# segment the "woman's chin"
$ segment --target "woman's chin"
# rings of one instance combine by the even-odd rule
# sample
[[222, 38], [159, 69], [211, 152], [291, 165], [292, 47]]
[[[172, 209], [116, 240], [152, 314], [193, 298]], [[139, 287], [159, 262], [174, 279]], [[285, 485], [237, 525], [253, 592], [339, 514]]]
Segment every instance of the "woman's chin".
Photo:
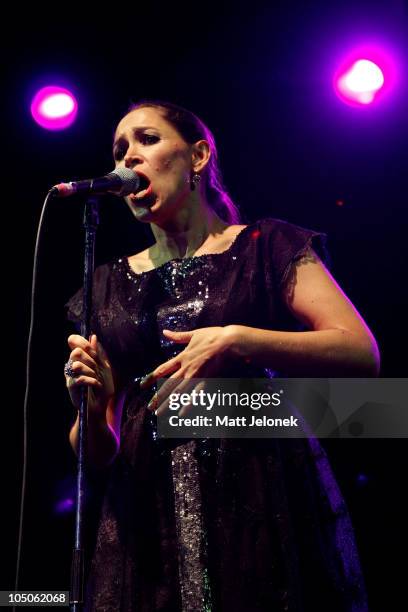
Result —
[[155, 213], [157, 209], [157, 197], [153, 201], [145, 202], [131, 201], [129, 204], [132, 213], [136, 219], [144, 221], [149, 221], [155, 217]]

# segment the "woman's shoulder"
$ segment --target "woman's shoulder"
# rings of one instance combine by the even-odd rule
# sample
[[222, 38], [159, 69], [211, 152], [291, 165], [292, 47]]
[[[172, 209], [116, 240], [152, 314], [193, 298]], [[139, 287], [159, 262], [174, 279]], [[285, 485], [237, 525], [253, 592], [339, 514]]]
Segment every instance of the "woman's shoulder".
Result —
[[299, 225], [279, 218], [269, 217], [264, 217], [247, 224], [240, 224], [228, 226], [225, 231], [231, 235], [237, 235], [244, 230], [261, 230], [265, 233], [267, 232], [271, 233], [272, 232], [276, 233], [288, 231], [288, 232], [297, 230], [314, 231]]
[[249, 226], [246, 224], [234, 224], [226, 227], [213, 247], [215, 247], [215, 252], [221, 252], [227, 250], [232, 244], [242, 231], [246, 230]]
[[273, 268], [275, 277], [277, 278], [279, 283], [283, 283], [286, 279], [294, 262], [301, 258], [306, 257], [311, 249], [328, 267], [330, 264], [330, 260], [327, 248], [327, 237], [326, 233], [314, 229], [310, 229], [281, 219], [270, 218], [266, 218], [259, 221], [259, 225], [260, 233], [264, 236], [263, 246], [266, 262], [270, 262]]
[[277, 218], [268, 217], [259, 220], [256, 224], [263, 236], [267, 239], [271, 246], [279, 246], [283, 247], [316, 239], [320, 240], [324, 243], [327, 238], [326, 233], [321, 231], [300, 225], [284, 220]]
[[291, 231], [301, 230], [302, 231], [315, 231], [311, 229], [299, 224], [287, 221], [283, 219], [271, 217], [264, 217], [255, 222], [254, 225], [259, 225], [260, 227], [278, 232]]

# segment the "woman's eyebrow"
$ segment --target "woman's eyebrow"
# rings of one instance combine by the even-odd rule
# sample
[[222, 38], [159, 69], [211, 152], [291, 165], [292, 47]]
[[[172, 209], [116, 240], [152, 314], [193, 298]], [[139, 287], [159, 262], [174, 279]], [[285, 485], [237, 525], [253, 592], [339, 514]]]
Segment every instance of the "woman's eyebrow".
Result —
[[[157, 131], [158, 131], [158, 128], [154, 126], [144, 125], [143, 126], [139, 126], [132, 128], [132, 131], [134, 135], [140, 134], [140, 133], [145, 131], [146, 130], [151, 129]], [[124, 134], [120, 134], [114, 141], [113, 143], [113, 147], [115, 147], [118, 143], [122, 142], [127, 141], [126, 137]]]
[[153, 126], [145, 125], [141, 125], [143, 126], [138, 126], [133, 128], [133, 134], [136, 135], [142, 133], [147, 130], [154, 130], [157, 132], [159, 131], [157, 127]]
[[153, 126], [145, 125], [141, 125], [143, 126], [138, 126], [134, 128], [133, 127], [133, 131], [139, 131], [149, 129], [156, 129], [157, 131], [157, 127]]

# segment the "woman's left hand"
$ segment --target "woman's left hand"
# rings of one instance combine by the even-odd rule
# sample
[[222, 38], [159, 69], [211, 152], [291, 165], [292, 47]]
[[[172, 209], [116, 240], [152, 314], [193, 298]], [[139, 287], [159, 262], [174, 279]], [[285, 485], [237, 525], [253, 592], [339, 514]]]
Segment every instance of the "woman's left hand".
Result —
[[158, 379], [169, 376], [168, 380], [161, 386], [147, 407], [161, 415], [168, 407], [169, 394], [173, 392], [184, 393], [191, 389], [190, 379], [211, 377], [221, 373], [223, 367], [231, 356], [230, 352], [233, 335], [233, 325], [224, 327], [213, 327], [199, 328], [191, 331], [177, 332], [163, 329], [163, 334], [170, 340], [179, 344], [187, 344], [186, 348], [173, 358], [160, 365], [143, 379], [140, 386], [144, 389], [154, 384]]

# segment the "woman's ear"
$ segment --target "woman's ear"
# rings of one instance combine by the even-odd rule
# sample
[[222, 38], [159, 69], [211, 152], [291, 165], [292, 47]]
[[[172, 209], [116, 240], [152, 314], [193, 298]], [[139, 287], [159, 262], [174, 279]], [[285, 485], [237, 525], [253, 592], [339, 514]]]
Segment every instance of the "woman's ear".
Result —
[[207, 140], [201, 140], [192, 145], [192, 168], [193, 172], [199, 172], [203, 170], [207, 164], [211, 156], [210, 146]]

